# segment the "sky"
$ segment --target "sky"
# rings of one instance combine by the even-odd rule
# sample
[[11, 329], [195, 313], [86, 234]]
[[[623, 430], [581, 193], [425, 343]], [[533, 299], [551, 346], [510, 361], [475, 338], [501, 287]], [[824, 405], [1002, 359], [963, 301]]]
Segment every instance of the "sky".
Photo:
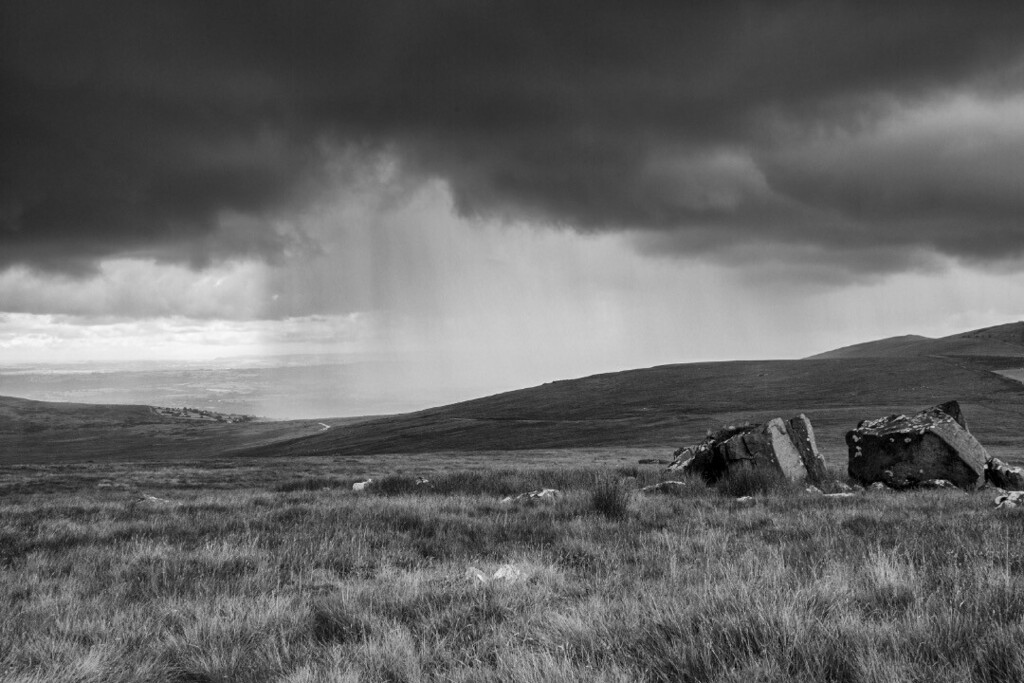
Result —
[[0, 21], [0, 363], [219, 359], [325, 353], [404, 368], [380, 377], [390, 390], [450, 386], [452, 398], [599, 372], [677, 362], [801, 357], [836, 347], [898, 334], [944, 335], [1024, 318], [1024, 9], [1003, 2], [484, 2], [358, 2], [47, 2], [2, 0]]

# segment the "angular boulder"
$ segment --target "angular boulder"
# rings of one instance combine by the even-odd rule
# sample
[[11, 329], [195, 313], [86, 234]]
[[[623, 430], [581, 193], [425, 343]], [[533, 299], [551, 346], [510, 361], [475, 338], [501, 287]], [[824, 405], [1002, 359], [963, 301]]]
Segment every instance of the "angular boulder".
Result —
[[912, 416], [892, 415], [874, 420], [864, 420], [845, 436], [849, 454], [848, 471], [850, 477], [866, 486], [879, 482], [896, 489], [916, 487], [927, 481], [943, 479], [965, 490], [974, 490], [985, 482], [986, 464], [990, 459], [984, 448], [968, 430], [958, 403], [951, 401], [922, 411]]
[[698, 445], [680, 449], [675, 453], [676, 459], [667, 469], [696, 472], [709, 482], [714, 482], [731, 472], [741, 469], [778, 471], [790, 481], [818, 483], [826, 478], [825, 463], [817, 448], [810, 420], [802, 414], [789, 420], [774, 418], [762, 424], [749, 424], [738, 427], [728, 427], [710, 435]]
[[1019, 491], [1024, 490], [1024, 468], [1012, 467], [998, 458], [993, 458], [986, 464], [985, 478], [988, 483], [998, 488], [1015, 491]]

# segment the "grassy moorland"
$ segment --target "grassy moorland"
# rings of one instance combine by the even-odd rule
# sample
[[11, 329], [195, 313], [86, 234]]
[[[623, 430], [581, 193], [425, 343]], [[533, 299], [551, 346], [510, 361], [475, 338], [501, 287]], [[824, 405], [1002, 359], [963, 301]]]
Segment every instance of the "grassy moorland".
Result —
[[[774, 484], [744, 505], [728, 493], [691, 481], [680, 495], [641, 495], [637, 488], [666, 476], [659, 470], [612, 463], [636, 455], [597, 451], [575, 458], [598, 463], [581, 468], [552, 452], [529, 455], [511, 469], [483, 456], [277, 460], [261, 459], [137, 466], [126, 464], [26, 465], [0, 469], [0, 681], [156, 682], [275, 681], [999, 681], [1024, 681], [1024, 512], [992, 509], [992, 495], [954, 492], [868, 493], [835, 500]], [[566, 494], [557, 500], [518, 504], [500, 503], [501, 496], [542, 487], [560, 487]], [[389, 472], [374, 493], [356, 494], [349, 485], [366, 473]], [[432, 490], [413, 485], [420, 473], [433, 479]], [[479, 581], [504, 567], [513, 578]]]

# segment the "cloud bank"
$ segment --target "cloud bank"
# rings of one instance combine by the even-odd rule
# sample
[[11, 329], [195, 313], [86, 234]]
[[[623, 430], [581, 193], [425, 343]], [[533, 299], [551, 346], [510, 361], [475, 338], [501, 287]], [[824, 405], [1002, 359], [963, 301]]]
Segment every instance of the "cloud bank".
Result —
[[43, 3], [13, 0], [0, 8], [0, 51], [0, 268], [18, 264], [81, 275], [112, 256], [143, 258], [200, 266], [237, 257], [274, 261], [309, 245], [298, 217], [367, 165], [391, 158], [405, 179], [445, 182], [457, 213], [567, 227], [582, 232], [640, 231], [647, 247], [677, 253], [714, 255], [737, 242], [808, 247], [837, 262], [875, 270], [899, 271], [923, 250], [984, 262], [1024, 254], [1024, 175], [1024, 12], [1011, 3], [915, 2], [518, 3], [450, 2], [185, 2]]

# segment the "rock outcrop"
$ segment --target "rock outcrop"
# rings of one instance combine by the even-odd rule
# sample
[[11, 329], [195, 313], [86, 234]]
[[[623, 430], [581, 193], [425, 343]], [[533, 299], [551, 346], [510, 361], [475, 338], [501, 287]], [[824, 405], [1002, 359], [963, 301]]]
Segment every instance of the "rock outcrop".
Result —
[[1012, 467], [998, 458], [993, 458], [986, 464], [985, 477], [986, 481], [993, 486], [1003, 489], [1015, 491], [1019, 491], [1024, 490], [1024, 468]]
[[789, 420], [775, 418], [762, 424], [750, 424], [737, 427], [727, 427], [707, 437], [702, 443], [675, 451], [676, 460], [668, 466], [668, 470], [684, 470], [698, 473], [710, 483], [738, 469], [777, 471], [791, 481], [818, 483], [826, 478], [825, 463], [817, 448], [812, 425], [807, 417], [802, 414]]
[[958, 487], [967, 490], [976, 489], [985, 482], [986, 464], [990, 459], [984, 448], [968, 430], [958, 403], [951, 401], [910, 416], [892, 415], [874, 420], [865, 420], [845, 436], [849, 451], [848, 472], [851, 478], [866, 486], [879, 482], [896, 489], [917, 487], [931, 480], [947, 480]]

